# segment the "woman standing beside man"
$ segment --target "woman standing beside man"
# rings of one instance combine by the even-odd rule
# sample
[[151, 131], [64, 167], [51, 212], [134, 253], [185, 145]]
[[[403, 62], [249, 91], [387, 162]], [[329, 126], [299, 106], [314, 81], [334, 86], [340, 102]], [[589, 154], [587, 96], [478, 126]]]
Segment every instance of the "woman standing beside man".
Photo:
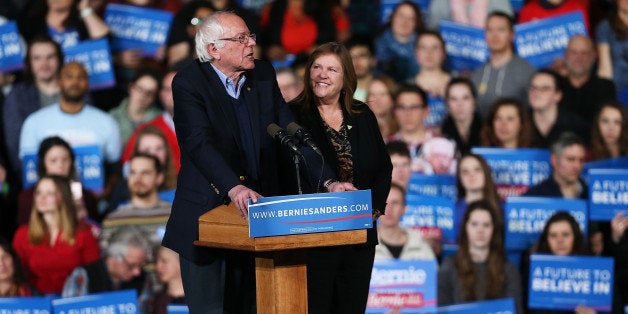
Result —
[[336, 180], [328, 180], [322, 183], [325, 191], [333, 192], [371, 189], [374, 226], [367, 230], [367, 240], [365, 244], [310, 249], [308, 255], [308, 305], [310, 313], [361, 313], [365, 311], [371, 273], [377, 241], [376, 220], [384, 212], [386, 199], [390, 189], [392, 165], [379, 130], [376, 118], [367, 105], [352, 98], [357, 85], [357, 80], [350, 55], [342, 44], [331, 42], [320, 46], [312, 52], [307, 64], [304, 80], [305, 84], [304, 91], [290, 104], [297, 121], [308, 131], [322, 152], [325, 161], [336, 175]]

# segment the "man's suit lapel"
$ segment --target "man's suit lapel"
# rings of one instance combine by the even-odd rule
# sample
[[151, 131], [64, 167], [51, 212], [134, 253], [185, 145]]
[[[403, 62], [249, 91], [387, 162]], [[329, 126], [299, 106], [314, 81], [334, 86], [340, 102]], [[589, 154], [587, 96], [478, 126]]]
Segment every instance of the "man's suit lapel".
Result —
[[251, 126], [253, 135], [253, 141], [256, 157], [259, 165], [260, 137], [260, 133], [261, 127], [265, 128], [268, 126], [260, 126], [260, 101], [258, 97], [259, 95], [256, 90], [258, 87], [253, 77], [253, 73], [247, 73], [248, 77], [241, 90], [241, 98], [247, 106], [249, 113], [251, 122]]
[[201, 66], [202, 72], [206, 78], [207, 86], [208, 89], [211, 94], [215, 95], [216, 102], [205, 104], [211, 108], [210, 112], [219, 112], [222, 118], [215, 121], [224, 121], [227, 129], [232, 135], [235, 140], [238, 147], [242, 149], [243, 145], [240, 139], [238, 124], [235, 111], [231, 101], [231, 97], [227, 93], [222, 82], [213, 68], [209, 63], [202, 63]]

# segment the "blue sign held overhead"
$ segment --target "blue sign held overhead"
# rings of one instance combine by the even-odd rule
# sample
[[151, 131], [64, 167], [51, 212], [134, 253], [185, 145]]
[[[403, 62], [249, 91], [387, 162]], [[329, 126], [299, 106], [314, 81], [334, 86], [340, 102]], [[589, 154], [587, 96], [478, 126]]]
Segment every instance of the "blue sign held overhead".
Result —
[[155, 57], [159, 47], [165, 45], [170, 28], [173, 14], [166, 11], [127, 5], [113, 4], [109, 4], [106, 9], [104, 17], [105, 22], [109, 25], [113, 39], [112, 42], [112, 50], [116, 52], [125, 50], [136, 49], [141, 49], [145, 56]]
[[529, 288], [528, 303], [529, 308], [536, 309], [565, 310], [573, 310], [580, 305], [590, 307], [598, 311], [611, 311], [613, 289], [614, 261], [611, 257], [565, 256], [532, 254], [530, 258]]
[[89, 75], [89, 82], [90, 90], [97, 90], [115, 86], [115, 79], [111, 55], [107, 39], [92, 40], [82, 41], [76, 45], [69, 47], [63, 49], [64, 55], [64, 63], [75, 61], [81, 63]]
[[108, 292], [93, 294], [82, 296], [56, 299], [52, 301], [52, 306], [55, 314], [90, 313], [132, 314], [139, 313], [136, 294], [135, 290], [121, 290], [123, 291]]
[[587, 35], [587, 31], [583, 16], [579, 10], [575, 12], [564, 14], [515, 25], [515, 46], [517, 53], [531, 64], [537, 68], [542, 68], [551, 65], [556, 59], [563, 58], [565, 49], [570, 38], [575, 35]]
[[437, 302], [436, 294], [437, 284], [437, 265], [435, 260], [377, 260], [374, 262], [369, 291], [366, 313], [388, 313], [392, 310], [397, 310], [401, 313], [435, 313]]
[[10, 21], [0, 26], [0, 71], [5, 72], [9, 72], [22, 69], [24, 65], [24, 51], [20, 39], [20, 35], [15, 21]]
[[249, 237], [257, 237], [324, 232], [370, 228], [373, 227], [371, 190], [360, 190], [358, 191], [294, 195], [261, 198], [254, 204], [249, 201], [248, 211], [249, 215]]
[[589, 194], [590, 220], [595, 221], [611, 221], [616, 214], [628, 211], [628, 169], [589, 169]]
[[508, 250], [522, 250], [527, 249], [536, 242], [544, 227], [547, 220], [557, 211], [567, 211], [574, 217], [579, 224], [582, 231], [585, 235], [587, 234], [588, 216], [587, 204], [585, 200], [548, 197], [510, 197], [506, 200], [505, 223], [505, 245]]
[[488, 60], [489, 52], [486, 44], [484, 32], [482, 28], [475, 27], [446, 20], [442, 20], [440, 24], [440, 32], [445, 42], [448, 59], [452, 69], [456, 71], [473, 71]]

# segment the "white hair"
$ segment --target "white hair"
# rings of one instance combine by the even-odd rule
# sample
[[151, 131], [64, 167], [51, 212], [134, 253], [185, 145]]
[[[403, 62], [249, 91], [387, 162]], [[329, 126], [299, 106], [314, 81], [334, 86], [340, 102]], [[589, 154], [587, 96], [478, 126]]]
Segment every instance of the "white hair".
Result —
[[147, 253], [147, 257], [151, 255], [152, 248], [144, 233], [136, 226], [130, 225], [124, 225], [117, 230], [112, 234], [105, 252], [106, 256], [120, 259], [126, 256], [129, 247], [139, 248]]
[[209, 54], [207, 46], [210, 44], [214, 44], [218, 48], [223, 48], [225, 44], [218, 40], [224, 36], [224, 29], [219, 20], [222, 15], [229, 14], [233, 15], [234, 13], [230, 11], [218, 11], [205, 18], [199, 27], [195, 37], [195, 47], [197, 56], [201, 62], [213, 62], [213, 57]]
[[455, 154], [455, 142], [452, 141], [445, 138], [436, 137], [431, 139], [430, 139], [424, 143], [421, 149], [423, 156], [428, 156], [435, 152], [439, 152], [444, 154], [452, 158]]

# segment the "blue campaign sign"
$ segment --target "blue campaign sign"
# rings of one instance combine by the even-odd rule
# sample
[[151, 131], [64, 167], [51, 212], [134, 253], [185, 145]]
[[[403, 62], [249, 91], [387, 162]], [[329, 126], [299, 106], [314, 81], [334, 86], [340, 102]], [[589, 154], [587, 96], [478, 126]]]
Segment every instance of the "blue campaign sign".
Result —
[[0, 313], [21, 313], [44, 314], [48, 314], [52, 313], [52, 308], [51, 304], [52, 298], [50, 297], [2, 297], [0, 300]]
[[550, 157], [550, 152], [546, 149], [535, 149], [525, 148], [517, 149], [495, 148], [473, 147], [472, 152], [483, 156], [486, 160], [493, 173], [494, 180], [497, 186], [499, 195], [503, 198], [514, 196], [519, 196], [527, 191], [529, 187], [538, 183], [547, 178], [551, 174]]
[[121, 290], [123, 291], [107, 292], [82, 296], [56, 299], [52, 301], [52, 306], [55, 314], [90, 313], [132, 314], [139, 312], [135, 290]]
[[17, 27], [16, 21], [10, 21], [0, 26], [0, 71], [5, 72], [9, 72], [22, 69], [24, 65], [24, 56], [25, 52], [23, 51], [19, 33]]
[[[380, 22], [382, 25], [388, 22], [391, 14], [394, 9], [402, 0], [380, 0]], [[424, 20], [426, 20], [430, 0], [409, 0], [414, 2], [418, 6], [419, 6], [422, 12]]]
[[422, 195], [429, 196], [439, 196], [451, 198], [453, 201], [457, 196], [457, 191], [455, 183], [455, 177], [448, 175], [426, 175], [419, 173], [412, 173], [408, 183], [407, 196], [414, 195], [418, 196]]
[[76, 61], [82, 64], [85, 68], [89, 76], [89, 80], [90, 90], [96, 90], [110, 87], [115, 85], [115, 80], [111, 55], [107, 39], [100, 39], [96, 40], [91, 40], [83, 41], [71, 47], [64, 48], [64, 62], [67, 63], [72, 61]]
[[500, 299], [467, 303], [438, 307], [438, 314], [466, 314], [470, 313], [479, 314], [516, 314], [514, 300], [511, 298], [503, 298], [505, 299]]
[[358, 191], [310, 194], [270, 197], [260, 198], [256, 204], [249, 203], [249, 237], [261, 237], [281, 235], [312, 233], [371, 228], [373, 224], [372, 217], [372, 202], [370, 190], [362, 190]]
[[[98, 194], [102, 192], [104, 187], [104, 165], [100, 148], [96, 145], [80, 146], [72, 147], [75, 157], [75, 166], [81, 182], [86, 189], [93, 191]], [[24, 188], [28, 188], [34, 185], [38, 181], [37, 166], [37, 154], [29, 154], [24, 156], [22, 160], [23, 170], [23, 180]]]
[[76, 158], [75, 165], [76, 168], [84, 187], [99, 194], [104, 190], [104, 162], [102, 157], [102, 153], [99, 146], [95, 145], [86, 145], [84, 146], [78, 146], [72, 147]]
[[563, 58], [564, 51], [570, 38], [575, 35], [587, 35], [587, 31], [582, 14], [579, 10], [574, 12], [515, 25], [515, 46], [517, 53], [531, 64], [537, 68], [541, 68], [549, 66], [558, 58]]
[[505, 244], [507, 249], [512, 250], [520, 250], [527, 249], [536, 242], [545, 225], [545, 222], [557, 211], [567, 211], [574, 217], [579, 224], [583, 233], [587, 235], [588, 215], [587, 204], [585, 200], [577, 199], [570, 199], [551, 197], [510, 197], [506, 200], [505, 223]]
[[154, 57], [157, 53], [159, 47], [165, 45], [170, 28], [173, 14], [166, 11], [127, 5], [113, 4], [109, 4], [106, 9], [104, 19], [110, 28], [112, 36], [112, 49], [114, 52], [132, 49], [141, 49], [144, 55]]
[[447, 114], [447, 109], [446, 105], [441, 97], [435, 97], [428, 94], [428, 100], [429, 112], [428, 116], [424, 119], [424, 123], [425, 127], [432, 129], [437, 127], [439, 129], [441, 125]]
[[616, 158], [612, 158], [599, 160], [585, 163], [581, 172], [581, 176], [587, 183], [588, 181], [589, 170], [597, 168], [602, 169], [602, 168], [613, 169], [628, 169], [628, 157], [618, 157]]
[[590, 220], [595, 221], [610, 221], [618, 213], [628, 211], [628, 169], [589, 169], [589, 200]]
[[29, 188], [35, 184], [38, 180], [37, 165], [37, 154], [27, 154], [22, 157], [22, 174], [23, 188], [25, 189]]
[[167, 314], [188, 314], [189, 312], [187, 305], [171, 304], [170, 303], [167, 307]]
[[406, 211], [401, 219], [400, 224], [405, 227], [415, 228], [416, 227], [439, 228], [442, 232], [442, 239], [443, 243], [450, 244], [456, 243], [456, 234], [454, 228], [454, 201], [448, 197], [428, 196], [407, 195], [406, 200]]
[[482, 28], [475, 27], [446, 20], [442, 20], [440, 24], [440, 32], [445, 42], [446, 46], [447, 56], [452, 69], [456, 71], [463, 71], [465, 70], [472, 71], [484, 63], [488, 58], [489, 54], [485, 39], [484, 32]]
[[573, 310], [580, 305], [590, 307], [598, 311], [610, 311], [612, 302], [614, 263], [613, 258], [607, 257], [569, 256], [541, 255], [533, 254], [530, 258], [530, 263], [528, 304], [529, 308], [536, 309], [565, 310]]
[[366, 313], [388, 313], [392, 310], [399, 310], [399, 313], [435, 313], [437, 302], [436, 294], [437, 282], [437, 265], [436, 260], [377, 260], [374, 262], [369, 291]]

